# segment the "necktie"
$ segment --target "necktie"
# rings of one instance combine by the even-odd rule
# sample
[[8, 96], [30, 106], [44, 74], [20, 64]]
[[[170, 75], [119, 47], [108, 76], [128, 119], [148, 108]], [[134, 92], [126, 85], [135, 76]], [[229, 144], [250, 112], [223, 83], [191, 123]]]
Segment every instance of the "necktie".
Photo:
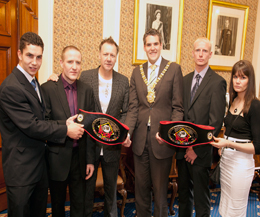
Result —
[[68, 100], [70, 111], [72, 116], [75, 115], [74, 103], [73, 88], [70, 84], [68, 87], [69, 91], [68, 90], [69, 94], [69, 102]]
[[[151, 71], [147, 87], [148, 88], [148, 92], [152, 90], [153, 89], [153, 85], [156, 80], [157, 76], [156, 75], [155, 70], [157, 66], [156, 65], [152, 65], [150, 66], [152, 70], [153, 71]], [[150, 128], [151, 124], [151, 120], [150, 115], [148, 121], [147, 126], [149, 126]]]
[[36, 82], [34, 78], [31, 82], [31, 84], [36, 92], [37, 92], [36, 86]]
[[152, 65], [150, 66], [152, 70], [149, 78], [148, 85], [148, 91], [152, 89], [153, 85], [153, 84], [156, 80], [157, 76], [156, 75], [155, 70], [157, 66], [156, 65]]
[[[69, 85], [67, 86], [68, 90], [69, 96], [68, 102], [70, 110], [71, 116], [75, 115], [74, 102], [73, 86]], [[73, 141], [73, 148], [78, 146], [77, 140], [75, 138]]]
[[201, 77], [198, 73], [195, 77], [196, 78], [196, 82], [194, 86], [193, 87], [192, 91], [191, 92], [191, 97], [190, 99], [191, 103], [199, 86], [199, 81]]

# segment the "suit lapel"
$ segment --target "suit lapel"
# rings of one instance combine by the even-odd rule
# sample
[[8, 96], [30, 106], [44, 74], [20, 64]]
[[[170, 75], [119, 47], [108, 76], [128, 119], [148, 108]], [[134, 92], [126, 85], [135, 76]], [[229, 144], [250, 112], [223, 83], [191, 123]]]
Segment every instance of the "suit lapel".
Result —
[[209, 81], [212, 74], [210, 70], [210, 68], [209, 68], [206, 73], [202, 81], [197, 90], [193, 99], [193, 101], [192, 101], [190, 106], [192, 106], [197, 99], [204, 88], [205, 88]]
[[184, 85], [184, 88], [186, 88], [187, 95], [184, 96], [184, 100], [187, 101], [188, 107], [189, 109], [191, 105], [190, 99], [191, 97], [191, 89], [192, 81], [194, 74], [194, 72], [186, 76], [190, 76], [188, 77], [188, 81], [185, 87]]
[[[37, 93], [34, 89], [33, 87], [22, 72], [19, 69], [15, 68], [16, 70], [13, 71], [13, 72], [17, 78], [19, 82], [23, 85], [24, 85], [25, 89], [37, 99], [40, 104], [42, 104], [42, 102], [41, 102]], [[40, 88], [39, 84], [36, 78], [36, 82], [38, 83], [39, 90]], [[41, 95], [41, 90], [40, 93]]]
[[95, 103], [98, 108], [98, 111], [95, 112], [102, 112], [102, 111], [99, 99], [99, 86], [98, 71], [99, 67], [93, 72], [92, 76], [91, 83], [93, 91]]
[[[45, 112], [45, 104], [43, 95], [41, 89], [40, 85], [36, 77], [35, 79], [38, 85], [39, 89], [40, 96], [41, 98], [40, 102], [43, 109]], [[39, 98], [38, 94], [37, 95]]]
[[[143, 66], [144, 74], [148, 82], [148, 62], [144, 63]], [[142, 76], [141, 78], [141, 73], [140, 75], [142, 82], [143, 89], [145, 97], [146, 97], [148, 93], [147, 88], [147, 86], [144, 82]]]
[[64, 89], [63, 83], [61, 77], [60, 78], [57, 83], [55, 83], [57, 86], [57, 91], [56, 93], [58, 94], [58, 98], [60, 102], [61, 106], [62, 107], [64, 112], [68, 119], [71, 115], [70, 110], [68, 103], [67, 97]]

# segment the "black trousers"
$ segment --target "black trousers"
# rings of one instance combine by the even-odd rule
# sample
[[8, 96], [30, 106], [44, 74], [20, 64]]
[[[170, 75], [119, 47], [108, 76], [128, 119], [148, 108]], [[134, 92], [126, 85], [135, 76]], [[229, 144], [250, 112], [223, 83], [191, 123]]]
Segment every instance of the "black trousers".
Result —
[[140, 217], [152, 217], [152, 205], [151, 207], [152, 199], [152, 188], [153, 186], [154, 200], [154, 210], [153, 217], [163, 217], [168, 216], [167, 189], [168, 191], [169, 175], [170, 171], [172, 162], [172, 157], [164, 159], [158, 159], [154, 156], [151, 145], [151, 139], [150, 130], [147, 133], [146, 145], [144, 151], [141, 156], [134, 155], [135, 177], [135, 193], [137, 216]]
[[79, 148], [77, 147], [73, 148], [73, 152], [71, 161], [71, 165], [68, 177], [65, 181], [58, 181], [50, 180], [50, 188], [52, 207], [52, 216], [55, 217], [65, 217], [65, 210], [64, 205], [66, 198], [66, 193], [67, 185], [69, 185], [70, 203], [70, 216], [73, 217], [83, 217], [84, 215], [84, 208], [85, 186], [85, 178], [84, 180], [80, 173], [79, 154]]
[[96, 184], [97, 174], [98, 167], [100, 162], [101, 162], [102, 171], [104, 184], [105, 199], [104, 200], [104, 217], [117, 217], [117, 197], [116, 199], [117, 191], [117, 181], [119, 166], [119, 160], [114, 161], [110, 162], [106, 162], [102, 156], [100, 156], [98, 160], [95, 163], [95, 168], [94, 173], [91, 178], [86, 181], [86, 198], [85, 203], [86, 213], [86, 217], [90, 217], [92, 216], [94, 200], [94, 192]]
[[42, 177], [39, 182], [26, 186], [6, 186], [6, 190], [8, 202], [8, 217], [35, 217], [33, 216], [41, 217], [45, 217], [46, 215], [46, 210], [48, 191], [48, 186], [47, 171], [45, 166]]
[[179, 198], [179, 217], [191, 217], [193, 214], [193, 202], [195, 205], [196, 217], [210, 217], [210, 201], [209, 178], [209, 168], [196, 165], [192, 165], [184, 159], [177, 160], [178, 172], [178, 178], [179, 182], [178, 186]]

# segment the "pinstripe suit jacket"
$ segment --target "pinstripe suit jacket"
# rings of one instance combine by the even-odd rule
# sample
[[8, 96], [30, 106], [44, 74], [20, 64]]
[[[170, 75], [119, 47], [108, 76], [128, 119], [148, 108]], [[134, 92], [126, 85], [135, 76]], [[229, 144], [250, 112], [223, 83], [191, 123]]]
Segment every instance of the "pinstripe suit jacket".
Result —
[[[112, 90], [111, 97], [106, 113], [116, 118], [123, 123], [125, 122], [126, 114], [128, 109], [129, 91], [129, 82], [127, 77], [113, 70]], [[92, 87], [94, 95], [95, 109], [96, 112], [102, 112], [99, 97], [99, 83], [98, 74], [99, 66], [98, 68], [85, 71], [82, 72], [79, 80], [80, 80], [88, 84]], [[103, 147], [103, 156], [105, 161], [108, 162], [119, 160], [121, 152], [121, 145], [111, 146], [107, 146], [100, 143], [96, 142], [97, 146], [96, 147], [96, 158], [97, 160], [100, 154], [101, 147]]]

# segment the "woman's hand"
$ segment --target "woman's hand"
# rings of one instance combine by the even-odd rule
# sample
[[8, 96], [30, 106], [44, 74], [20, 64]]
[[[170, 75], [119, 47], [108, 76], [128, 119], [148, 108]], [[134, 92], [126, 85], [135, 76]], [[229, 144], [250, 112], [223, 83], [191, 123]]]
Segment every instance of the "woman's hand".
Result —
[[219, 138], [213, 137], [214, 141], [210, 143], [211, 145], [219, 149], [223, 147], [228, 147], [229, 143], [229, 141], [223, 138]]

